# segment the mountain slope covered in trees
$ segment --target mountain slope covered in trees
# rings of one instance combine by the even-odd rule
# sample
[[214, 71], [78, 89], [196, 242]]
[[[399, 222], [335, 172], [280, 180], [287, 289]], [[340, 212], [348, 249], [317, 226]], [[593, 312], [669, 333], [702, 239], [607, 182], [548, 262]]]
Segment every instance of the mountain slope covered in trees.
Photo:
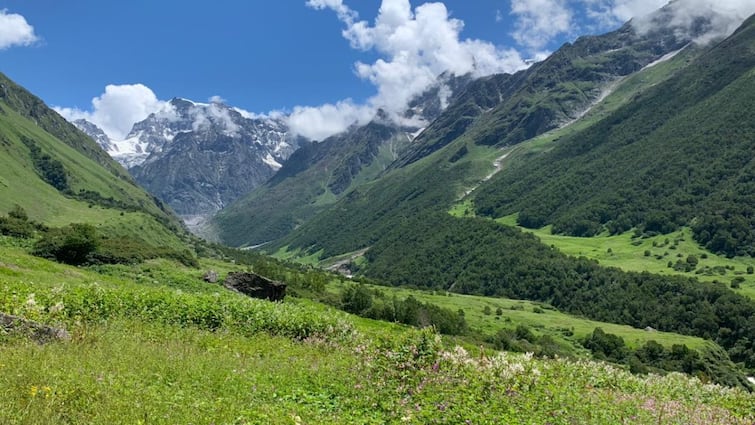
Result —
[[518, 211], [520, 224], [526, 227], [540, 227], [553, 223], [553, 232], [581, 236], [590, 236], [607, 230], [611, 233], [621, 233], [634, 228], [646, 233], [668, 233], [682, 226], [691, 226], [696, 240], [710, 251], [729, 255], [755, 255], [755, 165], [752, 153], [755, 149], [755, 123], [750, 116], [755, 104], [755, 20], [751, 19], [731, 37], [708, 51], [672, 79], [648, 91], [609, 117], [583, 131], [562, 139], [552, 151], [523, 162], [513, 163], [483, 187], [474, 198], [477, 213], [501, 217]]
[[321, 142], [309, 143], [299, 148], [283, 165], [280, 171], [263, 185], [216, 215], [206, 232], [231, 245], [256, 245], [280, 238], [328, 207], [347, 193], [350, 188], [374, 179], [400, 154], [409, 142], [407, 135], [395, 125], [374, 121], [367, 125], [327, 139]]

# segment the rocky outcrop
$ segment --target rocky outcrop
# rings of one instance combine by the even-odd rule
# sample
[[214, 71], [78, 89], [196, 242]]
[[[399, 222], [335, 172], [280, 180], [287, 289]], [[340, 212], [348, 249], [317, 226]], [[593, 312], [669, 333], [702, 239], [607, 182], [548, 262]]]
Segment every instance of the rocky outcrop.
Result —
[[218, 279], [218, 274], [216, 271], [210, 270], [204, 274], [202, 279], [206, 282], [209, 283], [217, 283]]
[[276, 282], [256, 274], [245, 272], [230, 272], [227, 276], [224, 282], [224, 286], [229, 289], [254, 298], [265, 299], [272, 301], [282, 301], [285, 296], [286, 288], [286, 284], [280, 282]]
[[16, 316], [0, 313], [0, 331], [16, 334], [27, 335], [33, 340], [41, 344], [56, 341], [70, 341], [72, 336], [64, 329], [50, 326]]

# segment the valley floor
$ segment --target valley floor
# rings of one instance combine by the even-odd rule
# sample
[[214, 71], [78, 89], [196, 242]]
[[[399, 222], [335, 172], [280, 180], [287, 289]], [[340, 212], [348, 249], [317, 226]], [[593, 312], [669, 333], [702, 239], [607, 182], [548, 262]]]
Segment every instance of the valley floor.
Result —
[[637, 376], [604, 363], [583, 360], [535, 359], [530, 355], [504, 353], [472, 347], [462, 348], [427, 329], [421, 331], [347, 315], [311, 301], [291, 297], [281, 304], [252, 300], [201, 281], [202, 270], [211, 267], [222, 273], [242, 267], [218, 260], [204, 260], [202, 269], [193, 269], [159, 259], [135, 266], [68, 267], [30, 256], [9, 238], [0, 247], [0, 310], [69, 329], [72, 340], [41, 345], [13, 332], [0, 332], [0, 423], [7, 424], [211, 424], [453, 423], [564, 424], [751, 424], [755, 419], [755, 397], [742, 390], [710, 385], [681, 374]]

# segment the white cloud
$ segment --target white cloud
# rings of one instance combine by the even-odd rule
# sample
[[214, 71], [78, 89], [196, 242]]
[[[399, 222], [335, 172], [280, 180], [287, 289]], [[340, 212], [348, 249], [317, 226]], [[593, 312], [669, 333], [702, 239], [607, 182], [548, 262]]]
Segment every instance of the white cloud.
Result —
[[680, 0], [667, 5], [671, 15], [666, 22], [653, 21], [647, 18], [634, 20], [635, 26], [641, 31], [646, 31], [660, 25], [669, 25], [676, 28], [678, 36], [688, 37], [701, 16], [709, 19], [709, 26], [704, 34], [694, 34], [698, 43], [705, 44], [711, 40], [729, 35], [735, 31], [745, 19], [755, 13], [755, 1], [749, 0]]
[[532, 51], [542, 50], [549, 42], [557, 36], [571, 33], [574, 29], [573, 17], [574, 13], [567, 5], [566, 0], [511, 0], [511, 14], [517, 17], [514, 30], [511, 35], [519, 44], [526, 47]]
[[328, 104], [317, 107], [306, 107], [296, 106], [288, 118], [288, 125], [291, 132], [314, 140], [320, 140], [345, 130], [350, 126], [356, 124], [366, 124], [375, 115], [375, 110], [370, 106], [358, 105], [347, 99], [334, 104]]
[[[353, 121], [356, 114], [360, 119], [381, 108], [394, 118], [402, 113], [410, 100], [430, 87], [441, 73], [448, 72], [458, 75], [470, 73], [479, 76], [520, 70], [527, 66], [518, 53], [512, 49], [500, 49], [488, 42], [474, 39], [461, 39], [460, 34], [464, 26], [462, 21], [451, 17], [444, 3], [425, 3], [412, 10], [409, 0], [383, 0], [374, 24], [360, 19], [357, 14], [340, 0], [309, 0], [306, 4], [315, 9], [332, 9], [346, 27], [342, 33], [353, 48], [365, 51], [374, 50], [381, 54], [381, 58], [372, 63], [359, 62], [354, 65], [357, 76], [372, 83], [378, 92], [367, 101], [366, 105], [358, 106], [349, 101], [340, 102], [335, 105], [325, 105], [319, 108], [295, 108], [292, 119], [299, 134], [316, 133], [321, 137], [345, 130]], [[294, 116], [307, 115], [308, 119], [297, 121]], [[331, 121], [323, 122], [312, 120], [314, 116]], [[312, 125], [312, 131], [306, 130], [306, 125]]]
[[211, 103], [217, 103], [224, 104], [226, 103], [226, 99], [218, 95], [213, 95], [215, 96], [212, 96], [207, 100]]
[[167, 102], [159, 100], [151, 89], [141, 84], [125, 85], [108, 85], [102, 95], [92, 99], [92, 111], [86, 111], [76, 108], [54, 107], [56, 111], [71, 121], [82, 118], [94, 123], [113, 139], [120, 140], [124, 139], [130, 130], [134, 123], [144, 120], [150, 113], [160, 112], [170, 115], [173, 110], [171, 105]]
[[[713, 38], [729, 35], [748, 17], [755, 13], [755, 1], [751, 0], [680, 0], [669, 3], [665, 0], [584, 0], [588, 18], [606, 26], [619, 24], [632, 19], [634, 25], [639, 31], [644, 32], [661, 25], [669, 25], [679, 28], [679, 36], [686, 36], [696, 19], [700, 17], [707, 17], [711, 18], [710, 30], [696, 41], [703, 43]], [[652, 20], [648, 15], [667, 4], [671, 13], [661, 22]]]
[[29, 25], [26, 20], [22, 15], [10, 13], [5, 9], [0, 9], [0, 50], [6, 49], [13, 46], [27, 46], [32, 44], [39, 40], [38, 36], [35, 33], [33, 26]]
[[211, 98], [212, 103], [208, 106], [196, 106], [191, 109], [190, 113], [193, 118], [192, 129], [198, 131], [209, 129], [214, 124], [220, 127], [229, 135], [237, 135], [240, 128], [233, 120], [230, 114], [230, 110], [219, 102], [213, 99], [217, 96]]

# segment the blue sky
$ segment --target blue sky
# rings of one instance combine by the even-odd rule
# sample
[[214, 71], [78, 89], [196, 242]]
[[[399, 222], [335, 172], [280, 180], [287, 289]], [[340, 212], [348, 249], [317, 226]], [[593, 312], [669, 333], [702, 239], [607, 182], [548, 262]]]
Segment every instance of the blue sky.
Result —
[[[581, 34], [604, 32], [615, 28], [630, 17], [648, 13], [663, 5], [666, 0], [448, 0], [434, 4], [405, 0], [309, 0], [249, 1], [143, 0], [119, 1], [87, 0], [0, 0], [0, 70], [69, 116], [89, 117], [113, 136], [122, 137], [128, 122], [148, 113], [173, 96], [203, 101], [217, 95], [229, 104], [260, 114], [275, 110], [293, 114], [292, 124], [312, 137], [322, 137], [370, 115], [376, 107], [400, 108], [408, 96], [428, 85], [428, 77], [447, 70], [478, 73], [512, 72], [525, 66], [525, 59], [540, 58]], [[725, 0], [739, 6], [752, 0]], [[688, 0], [696, 3], [715, 0]]]

